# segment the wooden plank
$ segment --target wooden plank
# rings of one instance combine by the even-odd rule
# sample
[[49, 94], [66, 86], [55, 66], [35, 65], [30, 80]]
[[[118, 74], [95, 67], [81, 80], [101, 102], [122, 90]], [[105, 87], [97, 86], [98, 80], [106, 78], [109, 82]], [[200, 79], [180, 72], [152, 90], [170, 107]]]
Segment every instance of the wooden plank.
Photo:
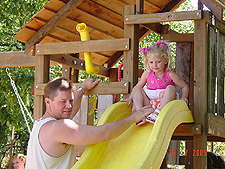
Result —
[[[129, 84], [128, 82], [103, 82], [105, 83], [100, 83], [95, 87], [91, 90], [86, 92], [85, 95], [101, 94], [101, 95], [118, 94], [128, 94], [129, 90], [128, 90], [130, 85]], [[35, 84], [35, 89], [36, 95], [44, 95], [44, 88], [46, 84]], [[75, 92], [76, 90], [76, 88], [80, 87], [81, 84], [79, 83], [72, 83], [73, 89]]]
[[62, 54], [76, 53], [87, 52], [92, 52], [111, 51], [120, 51], [129, 50], [129, 38], [119, 38], [121, 39], [117, 39], [97, 40], [82, 41], [76, 42], [65, 42], [53, 43], [37, 44], [36, 47], [36, 51], [38, 55], [43, 55]]
[[175, 34], [169, 33], [171, 34], [161, 34], [160, 36], [162, 40], [164, 40], [172, 42], [193, 42], [194, 40], [194, 35], [193, 33], [185, 34]]
[[136, 0], [136, 14], [143, 14], [144, 10], [144, 0]]
[[187, 150], [187, 154], [185, 162], [185, 169], [193, 169], [193, 149], [194, 151], [193, 146], [193, 142], [191, 141], [186, 141], [185, 149]]
[[[87, 125], [88, 114], [89, 106], [88, 108], [89, 104], [89, 100], [88, 96], [83, 96], [82, 99], [81, 103], [81, 107], [80, 109], [73, 119], [76, 122], [82, 125]], [[86, 148], [88, 146], [82, 145], [75, 145], [75, 151], [74, 149], [76, 157], [80, 157]]]
[[74, 9], [73, 11], [74, 12], [67, 16], [74, 20], [83, 21], [81, 22], [88, 23], [87, 25], [89, 28], [89, 26], [104, 33], [114, 37], [115, 38], [122, 38], [123, 36], [123, 29], [119, 27], [101, 19], [83, 11], [78, 9]]
[[188, 136], [201, 135], [202, 133], [202, 125], [198, 124], [180, 124], [175, 130], [173, 134], [173, 136]]
[[208, 97], [207, 103], [208, 107], [207, 108], [207, 112], [214, 114], [215, 112], [215, 102], [216, 84], [216, 49], [216, 30], [209, 26], [209, 42], [208, 48], [209, 52], [208, 59], [208, 78], [207, 82], [208, 86], [207, 91], [208, 94], [207, 99]]
[[[129, 92], [130, 85], [129, 82], [125, 82], [125, 81], [123, 82], [108, 82], [100, 83], [94, 88], [86, 93], [84, 93], [88, 95], [99, 94], [103, 95], [116, 94], [128, 94]], [[75, 84], [74, 85], [75, 89], [79, 87], [81, 85], [77, 83]]]
[[22, 52], [0, 52], [0, 68], [11, 67], [17, 67], [30, 66], [34, 66], [35, 64], [35, 58], [31, 53], [33, 52], [30, 52], [30, 53], [26, 55], [25, 53], [21, 51]]
[[[69, 55], [61, 54], [62, 55], [58, 54], [60, 55], [50, 55], [50, 60], [60, 63], [64, 65], [70, 66], [76, 69], [85, 71], [85, 61], [75, 57], [73, 57]], [[98, 66], [99, 68], [99, 72], [97, 74], [101, 76], [108, 77], [109, 77], [109, 69], [99, 65], [93, 64], [94, 66]]]
[[[123, 13], [123, 6], [126, 5], [126, 4], [120, 1], [110, 0], [105, 1], [107, 0], [91, 0], [98, 4], [103, 6], [111, 10], [116, 12], [117, 13], [122, 15]], [[111, 5], [108, 5], [109, 4]]]
[[216, 142], [225, 142], [225, 138], [221, 137], [219, 137], [208, 135], [207, 137], [207, 141]]
[[70, 0], [65, 6], [58, 11], [56, 15], [55, 15], [40, 29], [38, 31], [35, 35], [26, 42], [25, 52], [28, 52], [32, 46], [39, 42], [50, 32], [55, 28], [60, 21], [68, 16], [73, 8], [74, 7], [75, 7], [83, 0]]
[[[177, 43], [176, 48], [176, 61], [175, 65], [176, 69], [176, 72], [183, 81], [189, 86], [190, 82], [190, 71], [191, 65], [190, 67], [191, 61], [191, 57], [192, 43]], [[181, 97], [182, 92], [180, 88], [177, 89], [177, 90]]]
[[100, 118], [106, 109], [113, 104], [113, 95], [98, 95], [98, 107], [97, 105], [98, 109], [97, 116], [97, 120], [98, 122]]
[[[129, 81], [130, 83], [131, 88], [129, 93], [130, 93], [132, 89], [136, 84], [138, 81], [138, 57], [139, 51], [138, 53], [139, 47], [139, 25], [124, 25], [124, 37], [129, 38], [131, 39], [130, 50], [128, 51], [124, 51], [124, 65], [123, 78], [125, 81]], [[124, 7], [124, 15], [135, 14], [135, 9], [136, 9], [135, 5], [127, 5], [125, 6]], [[128, 97], [128, 94], [127, 96], [124, 97]]]
[[[43, 55], [41, 56], [36, 56], [35, 71], [35, 87], [38, 84], [43, 83], [47, 83], [49, 80], [49, 73], [50, 57], [47, 55]], [[41, 96], [37, 94], [36, 90], [34, 90], [34, 115], [33, 113], [34, 120], [36, 120], [40, 118], [44, 113], [45, 111], [45, 106], [44, 99], [43, 95]]]
[[118, 62], [123, 56], [123, 52], [121, 51], [116, 52], [112, 57], [111, 55], [110, 59], [106, 62], [104, 63], [107, 64], [107, 67], [110, 68], [116, 65]]
[[225, 9], [225, 1], [223, 0], [213, 0], [218, 4], [219, 4], [221, 8]]
[[[160, 2], [149, 1], [145, 0], [143, 1], [144, 7], [144, 8], [141, 13], [156, 13], [162, 10], [160, 9], [162, 8], [169, 2], [167, 1], [163, 1], [162, 4], [160, 0]], [[138, 3], [139, 2], [136, 2], [140, 0], [119, 0], [122, 1], [127, 5], [136, 4], [137, 8], [138, 10], [138, 8], [141, 9], [141, 8]], [[137, 14], [140, 14], [138, 13], [140, 12], [136, 11]]]
[[215, 22], [215, 26], [217, 30], [218, 28], [220, 32], [224, 34], [225, 34], [225, 27], [224, 22], [222, 22], [216, 19]]
[[97, 4], [94, 2], [88, 0], [84, 0], [77, 8], [81, 10], [87, 12], [85, 13], [89, 13], [94, 16], [106, 21], [123, 29], [124, 26], [123, 21], [123, 16], [107, 8]]
[[[104, 64], [105, 64], [105, 61], [106, 63], [109, 59], [109, 57], [110, 56], [114, 57], [113, 56], [113, 53], [116, 53], [114, 52], [110, 52], [111, 56], [110, 54], [108, 57], [107, 53], [108, 55], [108, 53], [99, 52], [93, 53], [95, 52], [91, 53], [91, 56], [93, 64], [100, 65], [104, 65], [105, 69], [106, 68]], [[84, 55], [83, 53], [79, 53], [79, 58], [83, 60], [84, 60]]]
[[216, 3], [215, 2], [214, 0], [200, 0], [201, 2], [207, 6], [216, 17], [218, 20], [223, 21], [223, 11], [221, 7]]
[[180, 141], [175, 140], [171, 140], [167, 151], [167, 157], [168, 155], [167, 160], [167, 162], [168, 164], [179, 165], [179, 161], [180, 149]]
[[161, 34], [162, 26], [164, 26], [159, 23], [150, 23], [148, 24], [143, 24], [144, 27], [153, 31], [159, 34]]
[[207, 132], [209, 135], [221, 137], [225, 138], [225, 119], [221, 117], [219, 117], [215, 115], [208, 113], [207, 115], [208, 119], [207, 117], [208, 121], [208, 132]]
[[217, 32], [217, 115], [221, 117], [224, 117], [224, 48], [225, 38], [223, 34], [218, 31]]
[[[61, 21], [57, 26], [57, 28], [63, 29], [65, 31], [70, 32], [74, 34], [74, 39], [80, 40], [80, 36], [78, 31], [76, 30], [75, 25], [77, 25], [79, 22], [76, 21], [71, 18], [68, 18], [69, 16], [68, 17]], [[89, 33], [90, 35], [90, 39], [94, 40], [99, 39], [113, 39], [114, 37], [103, 32], [101, 32], [97, 30], [96, 30], [89, 25], [88, 26]], [[40, 18], [35, 18], [33, 19], [37, 21], [37, 22], [41, 22], [43, 25], [47, 23], [47, 21], [45, 21]]]
[[191, 11], [177, 12], [170, 12], [160, 13], [152, 14], [134, 15], [125, 15], [124, 18], [124, 24], [140, 24], [155, 23], [164, 22], [175, 21], [192, 20], [197, 20], [201, 19], [202, 16], [202, 12], [199, 10], [195, 11]]
[[[206, 20], [208, 20], [207, 16], [206, 18], [204, 11], [203, 13], [203, 19], [199, 20], [195, 20], [195, 26], [194, 47], [194, 62], [195, 64], [194, 71], [194, 115], [195, 123], [203, 125], [202, 126], [202, 130], [203, 134], [201, 135], [195, 135], [194, 138], [193, 142], [194, 144], [193, 148], [197, 150], [202, 150], [207, 149], [207, 144], [206, 125], [207, 99], [207, 51], [208, 47], [207, 42], [208, 41], [207, 34], [208, 36]], [[193, 163], [194, 169], [203, 169], [207, 168], [207, 157], [201, 156], [195, 156], [193, 159]]]
[[180, 5], [181, 4], [186, 0], [173, 0], [171, 1], [163, 8], [161, 12], [165, 12], [172, 11], [176, 10]]

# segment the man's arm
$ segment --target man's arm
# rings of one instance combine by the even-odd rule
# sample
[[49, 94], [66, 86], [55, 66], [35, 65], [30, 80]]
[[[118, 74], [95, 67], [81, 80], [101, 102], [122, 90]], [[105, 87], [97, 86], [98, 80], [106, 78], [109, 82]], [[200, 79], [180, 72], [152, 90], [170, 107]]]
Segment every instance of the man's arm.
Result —
[[[75, 91], [74, 94], [73, 108], [71, 116], [71, 120], [74, 117], [79, 110], [80, 108], [83, 94], [84, 94], [82, 90], [77, 90], [79, 91]], [[87, 79], [86, 78], [82, 84], [81, 83], [81, 88], [85, 91], [92, 89], [94, 87], [99, 83], [100, 79], [97, 80], [90, 78]]]
[[109, 123], [99, 126], [94, 126], [80, 125], [68, 119], [60, 120], [56, 123], [58, 123], [54, 128], [54, 132], [55, 132], [53, 136], [55, 141], [58, 142], [75, 145], [87, 145], [94, 144], [105, 141], [113, 139], [119, 136], [120, 135], [134, 123], [138, 122], [153, 111], [150, 107], [145, 107], [128, 117], [122, 120]]

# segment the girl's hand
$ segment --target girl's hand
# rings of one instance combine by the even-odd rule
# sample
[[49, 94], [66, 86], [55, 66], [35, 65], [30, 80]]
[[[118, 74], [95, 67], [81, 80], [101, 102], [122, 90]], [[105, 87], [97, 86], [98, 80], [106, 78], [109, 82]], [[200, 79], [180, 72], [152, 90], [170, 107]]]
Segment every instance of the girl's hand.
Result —
[[134, 101], [130, 98], [122, 100], [119, 102], [127, 102], [128, 104], [128, 108], [130, 105], [130, 104]]
[[181, 100], [184, 100], [188, 105], [188, 99], [186, 98], [181, 98]]

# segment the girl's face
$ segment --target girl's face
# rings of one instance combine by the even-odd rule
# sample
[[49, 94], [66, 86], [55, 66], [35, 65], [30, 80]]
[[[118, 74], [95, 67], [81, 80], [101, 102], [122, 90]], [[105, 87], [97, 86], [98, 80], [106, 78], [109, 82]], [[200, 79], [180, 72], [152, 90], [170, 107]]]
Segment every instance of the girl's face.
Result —
[[16, 169], [24, 169], [25, 167], [25, 162], [22, 160], [18, 158], [15, 158], [13, 161], [13, 167]]
[[148, 64], [150, 68], [150, 69], [154, 71], [156, 76], [161, 76], [163, 75], [166, 68], [166, 64], [168, 63], [166, 59], [162, 57], [157, 54], [149, 54], [148, 60]]

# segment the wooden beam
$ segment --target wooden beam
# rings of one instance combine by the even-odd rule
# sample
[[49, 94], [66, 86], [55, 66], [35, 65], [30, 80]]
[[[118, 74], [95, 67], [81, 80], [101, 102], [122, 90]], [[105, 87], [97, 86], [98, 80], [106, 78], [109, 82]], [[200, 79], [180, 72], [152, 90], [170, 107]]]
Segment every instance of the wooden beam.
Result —
[[121, 59], [123, 55], [123, 51], [119, 51], [117, 52], [112, 56], [110, 58], [105, 64], [106, 64], [106, 67], [110, 68], [114, 66], [114, 64], [115, 66], [117, 62]]
[[[138, 81], [138, 59], [139, 41], [139, 25], [135, 25], [131, 24], [133, 25], [124, 25], [124, 37], [130, 38], [131, 39], [130, 46], [130, 50], [128, 51], [124, 51], [124, 66], [123, 77], [125, 81], [129, 81], [131, 86], [131, 88], [130, 90], [135, 86]], [[128, 15], [129, 16], [130, 14], [135, 16], [137, 15], [133, 15], [136, 13], [136, 9], [135, 5], [128, 5], [124, 6], [124, 15]], [[128, 95], [124, 96], [127, 97], [128, 97]]]
[[166, 40], [172, 42], [194, 42], [194, 35], [193, 33], [185, 34], [178, 34], [170, 33], [168, 34], [162, 34], [160, 35], [162, 40]]
[[27, 53], [32, 47], [33, 46], [39, 42], [57, 26], [61, 20], [65, 18], [69, 15], [73, 8], [80, 4], [83, 1], [81, 0], [71, 0], [65, 4], [65, 6], [60, 9], [41, 29], [39, 29], [37, 33], [33, 36], [26, 42], [25, 53]]
[[208, 122], [208, 126], [207, 133], [210, 135], [214, 136], [221, 137], [225, 138], [225, 119], [221, 117], [219, 117], [215, 115], [208, 113], [207, 116]]
[[36, 47], [36, 51], [38, 55], [43, 55], [62, 54], [76, 53], [87, 52], [94, 52], [113, 51], [120, 51], [129, 50], [129, 38], [122, 38], [121, 39], [117, 39], [97, 40], [81, 41], [71, 42], [67, 42], [49, 43], [45, 43], [37, 44]]
[[214, 15], [215, 15], [218, 20], [223, 21], [223, 11], [222, 9], [215, 1], [211, 0], [199, 0], [204, 4], [210, 9], [213, 14]]
[[173, 11], [178, 8], [180, 4], [184, 2], [184, 0], [173, 0], [169, 2], [160, 12], [160, 13], [163, 12]]
[[30, 53], [26, 55], [25, 53], [21, 51], [22, 52], [0, 52], [0, 68], [11, 67], [17, 67], [34, 66], [35, 64], [35, 57]]
[[[77, 69], [85, 71], [85, 61], [75, 57], [70, 56], [70, 55], [63, 54], [60, 54], [56, 55], [50, 55], [50, 60], [57, 62], [61, 64], [69, 66], [74, 68]], [[93, 64], [94, 66], [98, 66], [99, 68], [99, 72], [97, 74], [101, 76], [108, 77], [109, 77], [109, 69], [99, 65]]]
[[224, 35], [225, 33], [225, 27], [224, 22], [222, 22], [218, 20], [214, 21], [216, 22], [215, 25], [216, 28], [220, 30], [219, 31], [223, 33]]
[[199, 124], [180, 124], [175, 130], [173, 134], [173, 136], [188, 136], [201, 135], [202, 133], [202, 126]]
[[224, 48], [225, 36], [219, 31], [217, 31], [217, 64], [217, 115], [221, 117], [224, 117], [224, 71]]
[[175, 21], [192, 20], [198, 20], [202, 18], [202, 12], [199, 10], [195, 11], [191, 11], [177, 12], [173, 12], [157, 13], [151, 14], [133, 15], [125, 15], [124, 18], [124, 23], [125, 25], [134, 24], [140, 24], [155, 23], [164, 22]]
[[214, 0], [221, 8], [225, 9], [225, 1], [223, 0]]
[[143, 24], [144, 27], [153, 31], [159, 34], [161, 34], [162, 26], [164, 26], [159, 23], [150, 23], [148, 24]]
[[208, 51], [209, 52], [208, 57], [207, 70], [208, 68], [208, 77], [207, 82], [208, 86], [207, 91], [208, 95], [207, 98], [207, 112], [213, 114], [215, 113], [215, 100], [216, 82], [216, 75], [217, 77], [216, 70], [216, 64], [217, 60], [216, 53], [216, 29], [213, 29], [210, 25], [208, 28], [209, 33], [208, 48], [209, 48]]
[[[102, 83], [99, 83], [97, 86], [90, 90], [85, 93], [85, 95], [101, 94], [102, 95], [119, 94], [128, 94], [129, 92], [129, 86], [130, 88], [129, 82], [106, 82]], [[36, 84], [35, 87], [35, 94], [40, 96], [44, 95], [44, 88], [46, 84]], [[76, 88], [80, 87], [81, 83], [72, 83], [73, 89], [75, 92], [76, 90]]]
[[[202, 150], [207, 149], [207, 137], [206, 132], [207, 121], [206, 117], [207, 107], [207, 58], [208, 52], [207, 54], [208, 44], [207, 46], [208, 39], [207, 34], [208, 36], [208, 25], [206, 22], [208, 19], [206, 14], [204, 11], [203, 15], [203, 19], [195, 21], [194, 47], [194, 63], [198, 63], [197, 64], [194, 68], [194, 115], [195, 123], [203, 125], [202, 126], [203, 135], [195, 135], [194, 137], [193, 144], [194, 142], [193, 148], [196, 150]], [[207, 157], [201, 156], [196, 156], [192, 159], [194, 160], [193, 165], [194, 165], [194, 169], [207, 168]]]
[[[49, 55], [43, 55], [39, 56], [36, 56], [35, 71], [35, 86], [40, 83], [47, 83], [49, 80], [49, 71], [50, 59]], [[45, 108], [44, 97], [37, 94], [35, 89], [34, 91], [34, 112], [33, 117], [34, 115], [34, 120], [36, 120], [40, 118], [44, 113], [45, 112]]]

